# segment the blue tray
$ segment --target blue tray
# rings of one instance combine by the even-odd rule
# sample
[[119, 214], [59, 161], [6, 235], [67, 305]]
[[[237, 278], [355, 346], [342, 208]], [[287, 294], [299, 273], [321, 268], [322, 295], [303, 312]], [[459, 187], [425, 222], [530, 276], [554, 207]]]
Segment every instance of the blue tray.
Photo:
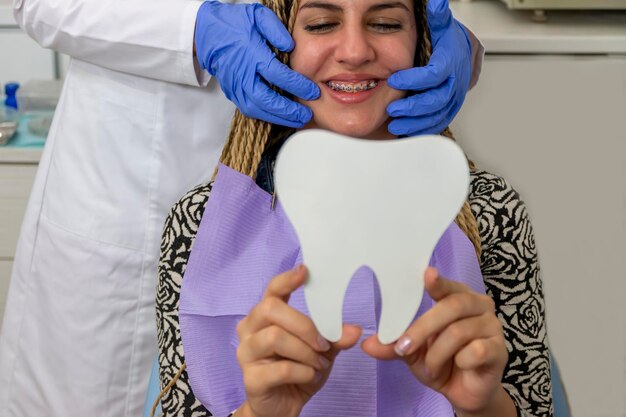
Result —
[[16, 134], [9, 140], [7, 144], [3, 145], [3, 147], [18, 148], [40, 148], [44, 146], [46, 139], [45, 137], [40, 136], [32, 134], [28, 129], [28, 123], [31, 118], [36, 116], [22, 116], [20, 120]]

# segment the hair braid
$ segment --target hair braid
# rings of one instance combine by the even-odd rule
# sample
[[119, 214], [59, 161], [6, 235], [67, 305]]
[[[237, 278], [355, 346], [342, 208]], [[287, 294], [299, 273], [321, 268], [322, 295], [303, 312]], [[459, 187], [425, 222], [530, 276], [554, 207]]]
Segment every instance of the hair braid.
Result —
[[[221, 163], [250, 177], [255, 179], [257, 168], [266, 147], [274, 143], [276, 138], [283, 138], [289, 135], [294, 130], [285, 127], [274, 125], [261, 120], [249, 118], [236, 109], [231, 123], [230, 132], [220, 158]], [[282, 22], [289, 22], [289, 29], [291, 33], [296, 12], [291, 12], [292, 2], [288, 0], [265, 0], [261, 2], [276, 14]], [[288, 54], [273, 49], [279, 59], [283, 64], [288, 64]], [[282, 93], [278, 88], [274, 89]]]
[[[423, 40], [417, 49], [415, 59], [415, 66], [424, 66], [428, 64], [432, 50], [431, 38], [426, 18], [426, 1], [415, 0], [414, 3], [417, 27], [422, 29], [421, 37], [417, 38]], [[468, 236], [473, 245], [479, 261], [480, 262], [482, 250], [482, 246], [476, 218], [471, 210], [471, 207], [468, 200], [466, 200], [455, 220], [460, 229]], [[441, 135], [447, 137], [452, 140], [457, 141], [449, 127], [446, 127]], [[469, 167], [471, 171], [475, 171], [476, 167], [473, 161], [466, 157]]]

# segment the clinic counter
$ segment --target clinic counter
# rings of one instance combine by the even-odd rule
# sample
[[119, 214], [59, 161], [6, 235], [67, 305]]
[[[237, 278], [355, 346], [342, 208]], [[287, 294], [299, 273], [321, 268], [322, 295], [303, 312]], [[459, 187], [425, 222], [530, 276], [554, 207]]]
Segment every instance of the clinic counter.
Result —
[[42, 152], [43, 148], [19, 148], [4, 146], [0, 146], [0, 164], [38, 164], [41, 157]]
[[31, 133], [28, 128], [28, 124], [30, 117], [26, 116], [21, 118], [16, 134], [4, 145], [0, 145], [0, 164], [38, 164], [42, 154], [45, 138], [41, 136]]
[[474, 0], [472, 1], [451, 1], [450, 5], [455, 17], [474, 32], [484, 45], [487, 53], [494, 54], [626, 54], [626, 11], [547, 11], [547, 21], [542, 23], [532, 21], [533, 11], [509, 10], [503, 2], [495, 0]]

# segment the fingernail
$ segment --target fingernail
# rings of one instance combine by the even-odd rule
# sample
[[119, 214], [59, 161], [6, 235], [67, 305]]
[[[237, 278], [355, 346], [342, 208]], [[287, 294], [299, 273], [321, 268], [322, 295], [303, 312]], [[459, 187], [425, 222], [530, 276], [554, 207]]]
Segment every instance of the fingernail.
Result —
[[394, 346], [394, 350], [398, 356], [404, 356], [410, 347], [412, 342], [411, 343], [411, 339], [405, 336], [398, 340]]
[[320, 356], [319, 359], [320, 367], [321, 365], [322, 369], [327, 369], [329, 368], [331, 363], [330, 360], [323, 356]]
[[330, 345], [328, 341], [320, 335], [318, 335], [317, 338], [317, 343], [319, 348], [323, 351], [327, 351], [330, 349]]

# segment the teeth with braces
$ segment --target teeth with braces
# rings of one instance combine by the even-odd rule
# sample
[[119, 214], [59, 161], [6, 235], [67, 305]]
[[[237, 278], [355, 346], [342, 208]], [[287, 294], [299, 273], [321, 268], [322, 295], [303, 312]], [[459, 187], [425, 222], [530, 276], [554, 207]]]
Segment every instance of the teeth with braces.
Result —
[[330, 88], [334, 90], [339, 91], [350, 93], [355, 93], [368, 90], [374, 88], [378, 85], [378, 81], [373, 80], [365, 83], [361, 83], [354, 85], [331, 81], [328, 81], [327, 84]]

